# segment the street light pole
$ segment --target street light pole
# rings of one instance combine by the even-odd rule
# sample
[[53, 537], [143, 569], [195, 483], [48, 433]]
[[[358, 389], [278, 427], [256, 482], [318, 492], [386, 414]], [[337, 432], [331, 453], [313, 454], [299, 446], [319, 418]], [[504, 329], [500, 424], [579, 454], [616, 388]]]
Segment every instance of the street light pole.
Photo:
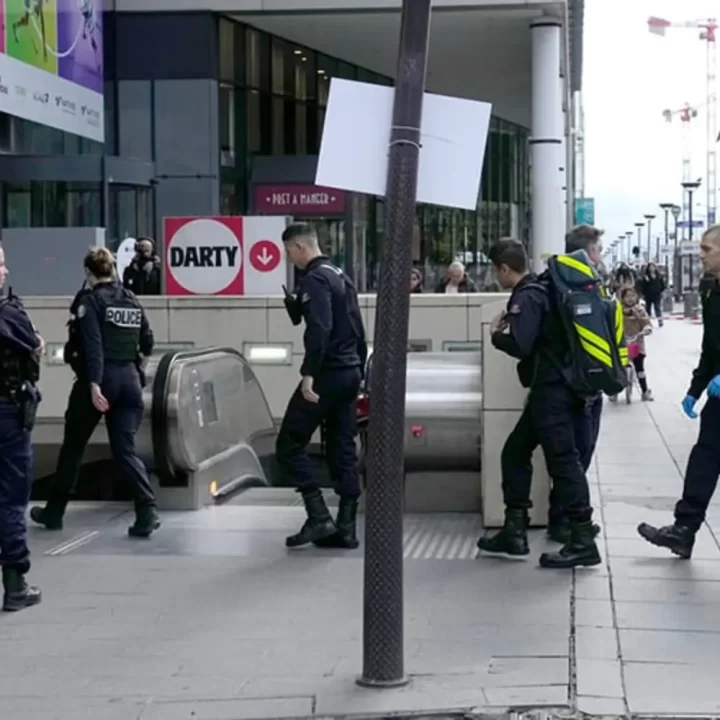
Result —
[[638, 261], [641, 261], [642, 243], [642, 230], [645, 226], [645, 222], [639, 222], [634, 224], [637, 229], [637, 241], [638, 257]]
[[632, 231], [626, 231], [625, 235], [627, 242], [627, 259], [628, 265], [631, 261], [632, 257], [631, 259], [632, 254], [631, 249], [631, 243], [634, 232]]
[[681, 299], [682, 267], [681, 259], [678, 254], [678, 224], [682, 209], [679, 205], [674, 205], [671, 210], [674, 221], [674, 235], [673, 258], [673, 284], [675, 297], [678, 302]]
[[[702, 185], [700, 180], [693, 182], [683, 182], [682, 186], [688, 194], [688, 201], [689, 205], [688, 214], [688, 241], [691, 245], [694, 238], [693, 215], [693, 193]], [[694, 256], [690, 253], [688, 263], [688, 288], [691, 293], [693, 289], [693, 282]], [[690, 251], [692, 254], [692, 245]]]
[[407, 280], [412, 264], [412, 243], [415, 220], [423, 99], [426, 80], [432, 0], [403, 0], [387, 177], [385, 235], [381, 245], [380, 280], [377, 296], [376, 327], [374, 336], [372, 414], [369, 426], [366, 493], [363, 625], [363, 672], [356, 682], [364, 687], [383, 688], [398, 687], [408, 683], [404, 668], [403, 528], [406, 369], [410, 306]]
[[[668, 251], [669, 247], [669, 218], [670, 212], [674, 206], [674, 203], [661, 203], [660, 207], [664, 212], [664, 236], [665, 256], [666, 278], [667, 282], [669, 282], [669, 255]], [[659, 243], [659, 238], [658, 240], [657, 247], [656, 262], [659, 262], [660, 258]]]
[[651, 214], [647, 214], [643, 216], [647, 222], [647, 262], [651, 262], [651, 234], [652, 222], [656, 216]]

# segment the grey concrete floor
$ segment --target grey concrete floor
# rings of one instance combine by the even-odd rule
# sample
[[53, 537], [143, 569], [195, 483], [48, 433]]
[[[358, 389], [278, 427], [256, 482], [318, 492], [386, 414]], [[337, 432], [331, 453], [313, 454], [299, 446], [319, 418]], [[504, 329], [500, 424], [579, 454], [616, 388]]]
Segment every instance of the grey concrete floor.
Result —
[[634, 530], [639, 521], [668, 523], [698, 424], [684, 419], [679, 406], [698, 353], [700, 327], [674, 319], [649, 339], [648, 371], [657, 401], [607, 407], [591, 480], [605, 563], [597, 569], [570, 572], [540, 571], [535, 559], [548, 546], [541, 532], [534, 533], [532, 558], [522, 563], [475, 557], [474, 542], [481, 529], [477, 516], [437, 515], [407, 517], [405, 544], [406, 669], [413, 681], [401, 690], [372, 691], [354, 685], [362, 663], [362, 552], [285, 551], [282, 538], [301, 522], [302, 512], [277, 494], [248, 505], [211, 508], [197, 513], [166, 515], [164, 527], [148, 542], [133, 542], [124, 537], [129, 518], [116, 506], [73, 507], [63, 533], [30, 532], [35, 562], [32, 579], [44, 588], [45, 602], [37, 608], [0, 618], [0, 717], [4, 720], [224, 720], [466, 712], [480, 715], [535, 709], [561, 715], [580, 712], [598, 716], [720, 716], [720, 612], [720, 505], [714, 504], [691, 561], [682, 561], [643, 543]]

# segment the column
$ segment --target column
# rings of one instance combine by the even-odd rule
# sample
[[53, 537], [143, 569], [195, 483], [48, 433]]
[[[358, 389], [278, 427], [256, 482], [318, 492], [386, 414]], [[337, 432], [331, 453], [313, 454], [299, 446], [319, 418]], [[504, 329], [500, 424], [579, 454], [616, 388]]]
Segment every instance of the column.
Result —
[[566, 223], [562, 175], [564, 165], [563, 148], [564, 127], [563, 120], [562, 83], [559, 78], [561, 58], [562, 27], [560, 21], [547, 18], [531, 24], [532, 46], [532, 122], [530, 145], [532, 172], [532, 270], [541, 271], [545, 266], [545, 260], [549, 255], [563, 252]]

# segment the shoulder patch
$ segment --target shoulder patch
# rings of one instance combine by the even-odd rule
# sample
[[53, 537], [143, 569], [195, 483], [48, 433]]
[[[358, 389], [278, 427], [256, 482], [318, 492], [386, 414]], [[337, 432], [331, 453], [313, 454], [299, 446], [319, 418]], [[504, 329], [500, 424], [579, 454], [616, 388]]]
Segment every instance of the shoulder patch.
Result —
[[304, 303], [306, 303], [310, 301], [310, 297], [308, 293], [303, 293], [301, 298], [301, 302]]
[[77, 318], [81, 318], [85, 316], [87, 311], [87, 308], [85, 304], [80, 304], [77, 311]]
[[508, 310], [508, 314], [516, 315], [521, 313], [521, 307], [518, 303], [514, 303]]

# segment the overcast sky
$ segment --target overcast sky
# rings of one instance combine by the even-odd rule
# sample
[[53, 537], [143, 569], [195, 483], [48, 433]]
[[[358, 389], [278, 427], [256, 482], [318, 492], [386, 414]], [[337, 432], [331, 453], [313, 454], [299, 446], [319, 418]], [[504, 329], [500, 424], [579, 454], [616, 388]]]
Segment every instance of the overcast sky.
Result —
[[[669, 125], [662, 116], [663, 109], [679, 109], [688, 101], [691, 105], [704, 105], [706, 96], [706, 45], [692, 29], [669, 29], [664, 38], [648, 33], [647, 19], [651, 15], [682, 23], [720, 15], [720, 1], [713, 0], [586, 0], [583, 91], [586, 137], [586, 196], [596, 198], [596, 223], [605, 230], [609, 242], [633, 227], [645, 213], [658, 214], [657, 227], [661, 231], [659, 202], [681, 202], [683, 135], [677, 115]], [[692, 171], [695, 178], [706, 177], [706, 109], [702, 107], [693, 123]], [[706, 192], [698, 192], [694, 213], [705, 218]]]

